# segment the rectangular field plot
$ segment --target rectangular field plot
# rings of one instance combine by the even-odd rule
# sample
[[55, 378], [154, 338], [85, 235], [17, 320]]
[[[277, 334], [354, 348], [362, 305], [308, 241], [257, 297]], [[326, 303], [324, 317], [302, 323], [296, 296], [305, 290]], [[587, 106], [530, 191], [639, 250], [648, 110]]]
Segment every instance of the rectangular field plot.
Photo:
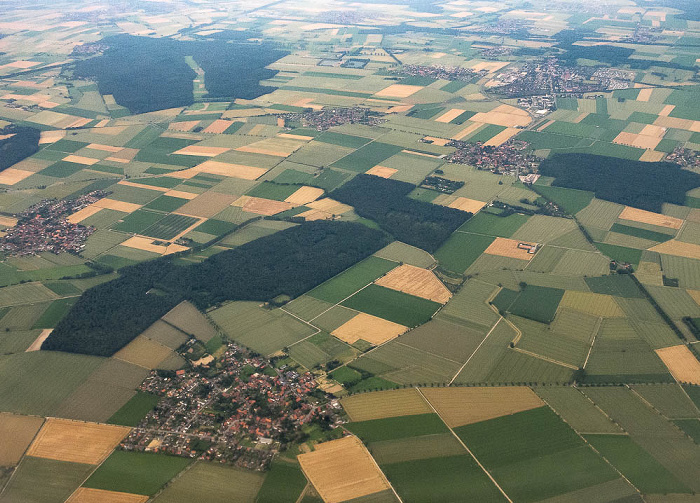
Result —
[[196, 501], [206, 494], [206, 501], [213, 503], [227, 503], [231, 502], [254, 503], [255, 499], [264, 479], [264, 475], [259, 473], [206, 462], [198, 462], [170, 484], [155, 500], [160, 503], [187, 503]]
[[459, 501], [502, 502], [507, 501], [498, 489], [469, 455], [457, 455], [407, 461], [382, 465], [382, 470], [386, 473], [387, 477], [404, 501], [423, 503], [438, 501]]
[[487, 235], [497, 237], [509, 238], [528, 221], [528, 216], [517, 213], [506, 216], [501, 216], [486, 212], [480, 212], [470, 219], [458, 229], [461, 232], [466, 232]]
[[553, 320], [561, 300], [564, 295], [565, 291], [561, 289], [543, 287], [531, 285], [527, 285], [523, 290], [519, 292], [503, 289], [494, 300], [494, 305], [500, 310], [506, 311], [518, 316], [531, 319], [543, 323], [549, 323]]
[[316, 445], [314, 452], [299, 455], [298, 459], [305, 474], [326, 503], [337, 503], [385, 491], [390, 487], [384, 475], [375, 463], [368, 451], [356, 437], [350, 436]]
[[473, 234], [457, 231], [451, 235], [445, 243], [435, 252], [435, 256], [441, 266], [448, 270], [461, 274], [468, 269], [491, 244], [494, 241], [495, 237], [478, 234]]
[[624, 313], [620, 307], [616, 304], [612, 296], [585, 292], [566, 291], [560, 304], [561, 308], [569, 308], [587, 314], [599, 317], [624, 317]]
[[655, 350], [657, 354], [662, 360], [671, 373], [679, 382], [700, 385], [700, 362], [685, 345], [679, 345]]
[[139, 495], [112, 491], [107, 491], [99, 489], [93, 489], [81, 487], [76, 490], [65, 503], [146, 503], [148, 500], [148, 496]]
[[375, 253], [374, 256], [396, 262], [400, 262], [418, 267], [427, 268], [431, 267], [436, 261], [428, 253], [418, 248], [397, 241], [391, 243], [384, 248]]
[[106, 425], [53, 418], [49, 418], [26, 453], [31, 456], [75, 463], [98, 464], [108, 455], [129, 432], [130, 428], [112, 425]]
[[627, 479], [644, 494], [690, 493], [690, 489], [676, 478], [648, 453], [633, 441], [628, 435], [586, 435], [586, 440], [623, 474]]
[[231, 338], [265, 355], [271, 354], [314, 333], [312, 328], [280, 310], [267, 310], [259, 307], [258, 303], [250, 302], [232, 302], [208, 313], [212, 320]]
[[164, 455], [124, 451], [114, 451], [84, 484], [85, 487], [113, 491], [147, 495], [153, 495], [164, 485], [191, 463], [191, 459]]
[[440, 307], [438, 303], [375, 285], [370, 285], [343, 302], [343, 306], [375, 316], [409, 327], [413, 327], [428, 321]]
[[355, 395], [343, 398], [341, 404], [352, 421], [357, 422], [418, 414], [426, 414], [432, 412], [430, 407], [415, 389], [403, 389]]
[[371, 443], [368, 448], [374, 458], [380, 466], [393, 463], [424, 459], [463, 455], [466, 451], [451, 433], [429, 435], [376, 442]]
[[270, 469], [256, 498], [256, 503], [294, 503], [298, 501], [301, 494], [308, 483], [306, 478], [298, 465], [285, 462], [273, 462]]
[[401, 344], [448, 359], [461, 362], [466, 361], [486, 336], [487, 328], [474, 325], [453, 323], [446, 318], [440, 318], [436, 318], [402, 335], [400, 340]]
[[[595, 343], [587, 364], [585, 382], [590, 383], [603, 383], [672, 382], [673, 378], [661, 360], [644, 340], [634, 338], [617, 340], [610, 338], [600, 337]], [[610, 325], [610, 329], [619, 334], [616, 329], [616, 325]], [[603, 334], [608, 331], [605, 322], [603, 328]]]
[[0, 436], [3, 440], [0, 446], [0, 466], [14, 466], [19, 462], [28, 446], [32, 441], [44, 422], [43, 418], [17, 415], [6, 413], [0, 413]]
[[624, 275], [609, 275], [611, 276], [593, 277], [585, 278], [585, 282], [592, 292], [597, 293], [611, 295], [618, 297], [631, 298], [643, 298], [644, 296], [632, 279]]
[[140, 234], [162, 240], [171, 240], [184, 231], [198, 222], [198, 218], [175, 214], [170, 214], [142, 231]]
[[671, 384], [645, 385], [632, 386], [633, 390], [642, 397], [667, 418], [675, 419], [694, 418], [700, 417], [700, 412], [696, 406], [688, 396], [680, 385], [673, 383]]
[[457, 428], [455, 431], [479, 460], [494, 476], [511, 498], [517, 501], [536, 501], [606, 482], [617, 478], [616, 473], [580, 439], [577, 434], [546, 406]]
[[403, 147], [383, 143], [375, 141], [362, 147], [350, 154], [340, 159], [333, 164], [334, 167], [362, 173], [379, 164], [383, 161], [403, 150]]
[[366, 421], [347, 423], [346, 428], [360, 438], [365, 443], [370, 443], [411, 437], [415, 437], [448, 433], [448, 430], [438, 415], [432, 413], [424, 414], [385, 418]]
[[193, 305], [187, 301], [183, 301], [161, 318], [163, 320], [177, 327], [184, 332], [192, 335], [205, 343], [217, 335], [216, 330], [204, 315]]
[[25, 457], [12, 478], [0, 496], [0, 503], [34, 502], [43, 503], [63, 503], [78, 487], [94, 468], [92, 465], [64, 462], [41, 458]]
[[422, 392], [445, 421], [447, 425], [453, 428], [540, 407], [545, 405], [529, 387], [511, 387], [489, 388], [485, 387], [463, 388], [423, 388]]
[[535, 387], [535, 392], [540, 396], [573, 428], [580, 433], [623, 433], [620, 427], [613, 422], [585, 396], [573, 387], [549, 387]]
[[451, 296], [450, 292], [435, 275], [434, 273], [428, 270], [404, 264], [394, 269], [375, 282], [378, 285], [443, 304], [447, 302]]
[[106, 421], [111, 424], [134, 427], [153, 409], [160, 399], [158, 396], [143, 392], [138, 392]]
[[146, 210], [138, 210], [125, 217], [122, 221], [115, 224], [112, 228], [119, 231], [130, 233], [140, 233], [147, 228], [164, 218], [163, 214]]
[[353, 266], [310, 291], [307, 295], [328, 302], [335, 304], [341, 301], [396, 267], [396, 263], [391, 261], [372, 256]]

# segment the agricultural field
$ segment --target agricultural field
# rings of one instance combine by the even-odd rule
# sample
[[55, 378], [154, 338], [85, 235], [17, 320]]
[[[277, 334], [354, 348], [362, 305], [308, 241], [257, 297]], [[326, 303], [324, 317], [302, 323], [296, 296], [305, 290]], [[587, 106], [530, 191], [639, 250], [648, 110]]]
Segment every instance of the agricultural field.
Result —
[[[700, 489], [700, 79], [700, 16], [692, 1], [579, 3], [422, 0], [301, 6], [289, 0], [274, 3], [152, 2], [107, 7], [59, 0], [50, 4], [7, 3], [0, 31], [0, 503], [244, 501], [254, 503], [360, 503], [456, 501], [567, 502], [689, 501]], [[196, 423], [157, 423], [172, 406], [197, 408]], [[149, 440], [133, 450], [121, 442], [147, 418]], [[313, 404], [273, 395], [278, 387], [313, 397]]]

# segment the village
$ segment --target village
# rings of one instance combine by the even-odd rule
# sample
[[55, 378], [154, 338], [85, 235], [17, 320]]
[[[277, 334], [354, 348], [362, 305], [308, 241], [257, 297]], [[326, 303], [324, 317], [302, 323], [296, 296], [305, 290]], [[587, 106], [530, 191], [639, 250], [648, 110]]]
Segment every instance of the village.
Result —
[[470, 165], [483, 170], [488, 170], [498, 174], [524, 175], [536, 172], [541, 160], [529, 150], [529, 143], [519, 140], [511, 140], [499, 146], [486, 146], [479, 142], [475, 143], [453, 140], [448, 145], [457, 148], [455, 152], [446, 157], [447, 162]]
[[472, 80], [477, 74], [475, 71], [469, 68], [438, 65], [430, 65], [430, 66], [406, 64], [402, 66], [400, 70], [397, 70], [393, 73], [408, 76], [426, 77], [436, 79], [460, 81], [467, 82]]
[[169, 371], [153, 371], [140, 386], [140, 391], [154, 394], [162, 398], [160, 402], [122, 442], [121, 448], [130, 451], [158, 452], [231, 464], [254, 470], [265, 470], [275, 455], [293, 442], [302, 442], [309, 436], [303, 430], [315, 423], [325, 426], [339, 422], [335, 409], [319, 389], [311, 373], [302, 374], [283, 366], [276, 370], [267, 359], [233, 343], [228, 343], [224, 352], [217, 360], [187, 370]]
[[32, 255], [47, 251], [57, 254], [63, 252], [77, 254], [83, 250], [87, 239], [96, 229], [73, 223], [66, 218], [70, 215], [107, 196], [105, 191], [97, 190], [73, 199], [58, 200], [52, 199], [46, 199], [32, 206], [16, 216], [17, 224], [0, 236], [0, 252], [16, 256]]
[[300, 125], [322, 131], [328, 130], [332, 127], [347, 124], [361, 124], [371, 126], [375, 126], [385, 122], [381, 114], [364, 107], [356, 106], [352, 107], [339, 107], [320, 110], [306, 111], [302, 113], [291, 113], [280, 116], [288, 128], [291, 125]]

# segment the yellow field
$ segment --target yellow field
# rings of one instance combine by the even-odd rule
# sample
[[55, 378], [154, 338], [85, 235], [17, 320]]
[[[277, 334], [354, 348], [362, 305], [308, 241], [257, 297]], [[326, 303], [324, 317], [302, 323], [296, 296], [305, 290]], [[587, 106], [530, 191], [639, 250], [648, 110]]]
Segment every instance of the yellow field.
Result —
[[643, 223], [665, 227], [673, 229], [680, 229], [683, 223], [682, 219], [677, 218], [661, 214], [626, 206], [618, 218]]
[[40, 351], [41, 347], [44, 342], [52, 332], [53, 328], [48, 329], [43, 329], [40, 334], [25, 351], [26, 352]]
[[393, 84], [382, 90], [376, 93], [375, 92], [375, 96], [386, 97], [393, 97], [404, 98], [412, 95], [424, 88], [424, 86], [407, 85], [397, 84]]
[[[171, 174], [170, 176], [175, 176], [179, 178], [190, 178], [201, 172], [212, 174], [249, 180], [255, 180], [267, 172], [268, 169], [256, 167], [209, 160], [190, 169]], [[183, 171], [187, 173], [187, 176], [178, 176]]]
[[236, 200], [236, 196], [210, 191], [208, 191], [192, 199], [176, 211], [179, 214], [204, 218], [209, 218], [215, 215], [230, 205]]
[[389, 178], [399, 170], [396, 169], [377, 165], [365, 172], [367, 174], [377, 176], [383, 178]]
[[530, 115], [525, 111], [510, 105], [503, 104], [488, 112], [481, 112], [474, 115], [469, 120], [473, 122], [485, 123], [509, 127], [522, 126], [527, 126], [531, 121]]
[[608, 295], [586, 292], [582, 292], [567, 290], [562, 299], [560, 305], [562, 307], [567, 307], [585, 313], [600, 317], [624, 317], [625, 315], [621, 308], [617, 304], [612, 296]]
[[687, 292], [700, 307], [700, 290], [692, 290], [688, 289], [690, 290], [686, 290]]
[[27, 452], [31, 456], [78, 463], [95, 464], [101, 463], [130, 431], [129, 427], [83, 422], [49, 417]]
[[13, 185], [19, 182], [32, 175], [34, 172], [12, 168], [8, 168], [0, 172], [0, 184], [5, 185]]
[[197, 197], [199, 195], [198, 194], [187, 192], [175, 190], [168, 190], [168, 191], [164, 193], [164, 195], [172, 197], [174, 197], [191, 200]]
[[296, 134], [288, 133], [284, 133], [277, 135], [280, 138], [286, 138], [299, 140], [310, 141], [314, 139], [314, 138], [315, 137]]
[[67, 221], [71, 223], [76, 224], [97, 213], [103, 209], [94, 205], [90, 205], [72, 214], [67, 217]]
[[664, 254], [696, 259], [700, 260], [700, 245], [682, 242], [675, 240], [672, 240], [662, 243], [651, 248], [649, 250]]
[[468, 387], [446, 388], [422, 388], [422, 392], [449, 427], [457, 427], [540, 407], [546, 405], [529, 387]]
[[232, 203], [233, 206], [241, 207], [246, 211], [262, 215], [269, 216], [291, 209], [293, 205], [287, 202], [249, 196], [242, 196]]
[[8, 413], [0, 413], [0, 438], [3, 440], [0, 443], [0, 466], [13, 466], [17, 464], [23, 456], [25, 451], [32, 441], [44, 422], [43, 418], [28, 416], [17, 415]]
[[335, 215], [340, 215], [349, 211], [353, 209], [351, 206], [341, 203], [330, 198], [324, 198], [305, 205], [312, 209], [321, 211]]
[[679, 345], [656, 350], [656, 352], [662, 360], [676, 380], [680, 382], [700, 385], [700, 362], [685, 345]]
[[106, 151], [107, 152], [115, 153], [119, 152], [125, 148], [123, 147], [118, 147], [107, 145], [100, 144], [96, 143], [92, 143], [86, 146], [86, 148], [94, 150]]
[[324, 194], [324, 190], [316, 187], [303, 186], [296, 191], [285, 199], [285, 202], [289, 203], [293, 205], [304, 205], [313, 202]]
[[497, 237], [483, 253], [526, 260], [531, 260], [534, 255], [529, 253], [526, 249], [518, 248], [518, 244], [525, 242], [506, 238]]
[[185, 132], [190, 131], [196, 127], [200, 123], [199, 119], [194, 121], [174, 122], [169, 125], [168, 129], [172, 131], [178, 131]]
[[123, 149], [106, 158], [106, 160], [123, 163], [131, 162], [139, 151], [138, 149], [128, 148], [123, 148]]
[[381, 286], [444, 304], [451, 298], [451, 293], [437, 277], [431, 271], [418, 267], [406, 264], [404, 264], [387, 273], [386, 275], [378, 279], [375, 283]]
[[474, 122], [458, 133], [453, 136], [452, 139], [457, 140], [461, 140], [467, 136], [481, 127], [484, 124], [480, 122]]
[[648, 102], [651, 96], [653, 89], [651, 88], [643, 88], [645, 89], [641, 89], [636, 99], [637, 101], [644, 102]]
[[69, 155], [62, 159], [63, 161], [76, 163], [86, 165], [92, 165], [98, 163], [100, 159], [96, 159], [82, 156], [74, 155]]
[[473, 213], [477, 212], [487, 204], [481, 201], [470, 199], [463, 197], [458, 197], [447, 205], [451, 208], [454, 208], [463, 211]]
[[650, 136], [625, 132], [620, 132], [613, 141], [613, 143], [628, 145], [639, 148], [652, 149], [656, 147], [661, 140], [661, 137]]
[[174, 154], [185, 155], [200, 156], [215, 157], [232, 149], [224, 147], [210, 147], [194, 145], [190, 145], [179, 150], [174, 152]]
[[447, 112], [441, 115], [434, 120], [437, 122], [448, 123], [459, 116], [467, 110], [461, 109], [452, 109]]
[[149, 500], [149, 496], [96, 489], [80, 487], [70, 496], [66, 503], [144, 503]]
[[122, 212], [131, 213], [142, 207], [141, 205], [134, 203], [130, 203], [111, 199], [107, 198], [103, 198], [95, 202], [90, 206], [102, 209], [109, 209]]
[[430, 407], [414, 388], [358, 394], [346, 397], [341, 400], [341, 404], [352, 421], [363, 421], [408, 415], [424, 414], [433, 412]]
[[493, 73], [499, 70], [505, 66], [509, 64], [509, 62], [480, 62], [471, 67], [472, 71], [478, 72], [485, 69], [488, 73]]
[[165, 346], [144, 337], [138, 336], [126, 346], [113, 355], [114, 358], [129, 362], [142, 367], [150, 369], [157, 368], [155, 367], [172, 354], [171, 349]]
[[18, 221], [17, 218], [0, 215], [0, 226], [8, 227], [12, 227], [16, 225]]
[[369, 495], [390, 489], [390, 485], [372, 457], [359, 439], [353, 435], [316, 445], [315, 451], [299, 455], [298, 459], [303, 471], [325, 503], [337, 503]]
[[507, 128], [494, 136], [488, 140], [483, 144], [486, 146], [499, 146], [501, 145], [520, 132], [520, 130], [515, 128]]
[[645, 162], [657, 162], [662, 160], [666, 153], [655, 151], [648, 148], [642, 155], [639, 160]]
[[429, 141], [436, 145], [441, 146], [445, 146], [450, 140], [442, 138], [427, 136], [423, 139]]
[[334, 215], [330, 213], [319, 210], [312, 209], [307, 211], [300, 213], [295, 216], [303, 218], [307, 221], [330, 220], [334, 219]]
[[364, 313], [360, 313], [333, 331], [331, 334], [349, 344], [353, 344], [360, 339], [364, 340], [374, 345], [378, 345], [393, 339], [409, 329], [405, 326]]
[[273, 138], [267, 138], [248, 145], [236, 148], [236, 151], [269, 155], [279, 157], [287, 157], [306, 143], [307, 142], [296, 139], [275, 137]]
[[53, 143], [63, 138], [66, 134], [66, 130], [56, 130], [52, 131], [41, 131], [40, 137], [39, 144]]
[[[154, 239], [152, 238], [137, 236], [133, 236], [120, 244], [121, 246], [125, 246], [130, 248], [153, 252], [163, 255], [166, 255], [183, 251], [188, 249], [188, 247], [176, 244], [171, 244], [167, 246], [153, 244]], [[173, 240], [177, 239], [177, 235], [174, 239]], [[185, 231], [188, 232], [189, 229]]]
[[667, 117], [672, 112], [675, 107], [675, 105], [665, 105], [663, 109], [657, 114], [661, 117]]
[[221, 134], [234, 123], [231, 121], [221, 119], [217, 119], [211, 124], [203, 130], [204, 133]]

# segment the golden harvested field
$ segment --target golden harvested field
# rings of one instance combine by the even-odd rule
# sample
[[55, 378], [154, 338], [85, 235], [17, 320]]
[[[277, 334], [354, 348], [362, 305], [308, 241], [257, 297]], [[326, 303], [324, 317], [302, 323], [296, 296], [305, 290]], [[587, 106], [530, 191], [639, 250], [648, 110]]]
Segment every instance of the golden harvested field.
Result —
[[43, 424], [44, 419], [39, 417], [17, 415], [8, 413], [0, 413], [0, 448], [0, 466], [13, 466], [17, 464]]
[[514, 128], [507, 128], [494, 136], [488, 140], [483, 144], [486, 146], [499, 146], [507, 141], [512, 137], [519, 133], [521, 130]]
[[666, 153], [647, 149], [642, 155], [639, 160], [645, 162], [657, 162], [662, 160]]
[[53, 418], [49, 417], [27, 452], [31, 456], [70, 462], [92, 464], [100, 464], [129, 432], [130, 428], [126, 427]]
[[174, 197], [191, 200], [197, 197], [198, 194], [187, 192], [175, 190], [168, 190], [168, 191], [164, 193], [164, 195]]
[[103, 209], [94, 205], [90, 205], [72, 214], [67, 217], [67, 221], [71, 223], [76, 224], [97, 213]]
[[470, 199], [463, 197], [458, 197], [447, 205], [451, 208], [454, 208], [463, 211], [473, 213], [477, 212], [487, 204], [481, 201]]
[[377, 165], [365, 172], [367, 174], [377, 176], [383, 178], [389, 178], [399, 170], [396, 169]]
[[649, 248], [653, 251], [664, 254], [696, 259], [700, 260], [700, 245], [691, 243], [687, 243], [675, 240], [671, 240]]
[[54, 143], [59, 140], [66, 136], [66, 130], [54, 130], [52, 131], [41, 131], [39, 143], [40, 144]]
[[286, 138], [298, 140], [310, 141], [314, 139], [314, 137], [289, 133], [283, 133], [278, 135], [279, 138]]
[[474, 132], [482, 126], [483, 126], [483, 122], [475, 122], [471, 121], [473, 122], [458, 133], [453, 136], [452, 139], [457, 140], [461, 140], [467, 136]]
[[617, 304], [612, 296], [601, 294], [586, 292], [582, 292], [567, 290], [562, 299], [560, 305], [562, 307], [566, 307], [588, 314], [600, 317], [624, 317], [625, 315], [621, 308]]
[[364, 313], [360, 313], [333, 331], [331, 334], [349, 344], [353, 344], [360, 339], [364, 340], [374, 345], [378, 345], [393, 339], [406, 331], [408, 327]]
[[700, 132], [700, 121], [695, 121], [687, 119], [678, 118], [659, 115], [659, 117], [654, 121], [654, 125], [670, 128], [682, 129], [694, 132]]
[[148, 369], [153, 369], [172, 354], [170, 348], [141, 336], [138, 336], [126, 346], [113, 355], [113, 357]]
[[124, 148], [110, 156], [105, 159], [106, 160], [122, 163], [126, 163], [131, 162], [139, 151], [138, 149], [128, 148]]
[[97, 489], [79, 487], [65, 503], [145, 503], [149, 498], [148, 496]]
[[194, 121], [174, 122], [169, 125], [168, 129], [172, 131], [176, 131], [187, 132], [193, 129], [200, 123], [199, 119]]
[[658, 138], [662, 138], [666, 132], [666, 128], [651, 124], [648, 124], [641, 130], [639, 134], [642, 135], [654, 137]]
[[97, 201], [90, 206], [93, 207], [103, 209], [109, 209], [122, 212], [131, 213], [142, 207], [142, 205], [120, 201], [112, 199], [104, 198]]
[[499, 70], [505, 66], [509, 64], [509, 62], [479, 62], [470, 68], [474, 71], [478, 72], [482, 70], [485, 70], [490, 73], [493, 73]]
[[[139, 188], [143, 189], [145, 185], [125, 180], [120, 180], [117, 185], [121, 185]], [[163, 187], [153, 186], [149, 186], [147, 190], [153, 190], [157, 191], [164, 192], [168, 191], [169, 189]]]
[[188, 247], [176, 244], [172, 244], [167, 246], [153, 244], [154, 239], [152, 238], [138, 236], [134, 236], [119, 244], [122, 246], [157, 253], [162, 255], [166, 255], [183, 251], [188, 249]]
[[287, 202], [249, 196], [242, 196], [234, 202], [233, 205], [242, 207], [244, 211], [250, 212], [266, 216], [270, 216], [290, 209], [294, 206]]
[[534, 255], [529, 253], [526, 249], [518, 248], [519, 244], [525, 242], [506, 238], [497, 237], [483, 253], [526, 260], [531, 260]]
[[618, 218], [643, 223], [665, 227], [673, 229], [680, 229], [683, 223], [682, 219], [677, 218], [661, 214], [626, 206]]
[[431, 142], [436, 145], [441, 146], [445, 146], [450, 140], [442, 138], [427, 136], [423, 139], [430, 142]]
[[17, 218], [0, 215], [0, 226], [8, 227], [12, 227], [16, 225], [18, 221]]
[[19, 182], [32, 175], [34, 173], [31, 171], [27, 171], [14, 168], [8, 168], [0, 172], [0, 184], [5, 185], [13, 185]]
[[452, 109], [447, 112], [441, 115], [434, 120], [437, 122], [448, 123], [459, 116], [467, 110], [461, 109]]
[[651, 96], [653, 89], [651, 88], [643, 88], [645, 89], [641, 89], [636, 99], [637, 101], [644, 102], [648, 102]]
[[190, 145], [179, 150], [174, 152], [174, 154], [185, 155], [215, 157], [232, 149], [225, 147], [211, 147], [194, 145]]
[[334, 215], [330, 213], [319, 210], [312, 209], [307, 211], [306, 211], [296, 215], [298, 217], [303, 218], [307, 221], [328, 220], [333, 219]]
[[53, 328], [48, 329], [43, 329], [40, 334], [25, 351], [26, 352], [40, 351], [41, 347], [44, 342], [52, 332]]
[[531, 121], [530, 115], [525, 111], [510, 105], [503, 104], [488, 112], [480, 112], [469, 118], [473, 122], [478, 122], [504, 126], [508, 127], [523, 126], [527, 126]]
[[86, 165], [92, 165], [97, 163], [100, 159], [96, 159], [82, 156], [74, 155], [69, 155], [62, 159], [66, 162], [71, 162]]
[[231, 121], [221, 119], [217, 119], [211, 124], [203, 130], [204, 133], [219, 134], [223, 133], [229, 127], [234, 123]]
[[115, 153], [119, 152], [125, 148], [123, 147], [118, 147], [107, 145], [100, 144], [96, 143], [92, 143], [86, 146], [86, 148], [114, 153]]
[[674, 378], [681, 382], [700, 385], [700, 362], [685, 345], [679, 345], [656, 350], [656, 352], [670, 371]]
[[358, 438], [353, 436], [350, 436], [316, 445], [315, 451], [299, 455], [298, 459], [303, 471], [325, 503], [337, 503], [365, 496], [390, 489], [390, 485], [370, 454]]
[[628, 145], [639, 148], [652, 149], [656, 147], [661, 140], [661, 137], [650, 136], [625, 132], [620, 132], [613, 141], [613, 143]]
[[189, 170], [184, 170], [193, 173], [185, 178], [189, 178], [201, 172], [212, 174], [249, 180], [255, 180], [267, 172], [267, 169], [256, 167], [221, 162], [210, 160], [202, 163]]
[[376, 93], [375, 92], [375, 96], [386, 97], [391, 97], [404, 98], [412, 95], [424, 88], [424, 86], [407, 85], [397, 84], [393, 84], [382, 90]]
[[468, 387], [446, 388], [423, 388], [421, 391], [440, 415], [447, 425], [453, 428], [544, 406], [544, 402], [528, 387], [517, 386], [519, 387]]
[[406, 264], [404, 264], [388, 272], [388, 273], [374, 282], [378, 285], [412, 295], [444, 304], [451, 298], [451, 293], [432, 271]]
[[320, 197], [324, 194], [324, 190], [316, 187], [303, 186], [296, 191], [285, 199], [285, 202], [289, 203], [293, 205], [304, 205], [314, 201]]
[[416, 390], [412, 388], [353, 395], [342, 399], [341, 404], [352, 421], [363, 421], [408, 415], [424, 414], [433, 412], [430, 407]]
[[335, 215], [339, 215], [352, 210], [351, 206], [341, 203], [330, 198], [324, 198], [305, 205], [312, 209], [321, 211]]
[[668, 117], [675, 107], [675, 105], [665, 105], [663, 109], [657, 114], [661, 117]]
[[687, 292], [700, 307], [700, 290], [686, 290]]
[[178, 209], [177, 213], [180, 214], [209, 218], [215, 215], [233, 203], [238, 198], [232, 195], [210, 191], [208, 191], [196, 197]]

